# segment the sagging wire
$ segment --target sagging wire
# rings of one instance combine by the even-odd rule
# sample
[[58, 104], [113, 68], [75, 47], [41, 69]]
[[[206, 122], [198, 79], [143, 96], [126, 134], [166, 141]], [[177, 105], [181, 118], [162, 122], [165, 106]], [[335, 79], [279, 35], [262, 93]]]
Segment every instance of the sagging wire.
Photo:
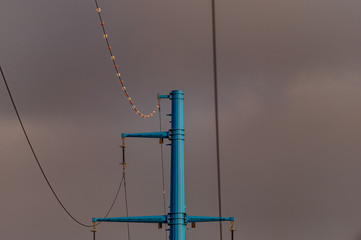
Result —
[[122, 89], [126, 96], [133, 110], [141, 117], [146, 119], [149, 118], [153, 117], [156, 112], [159, 108], [160, 104], [160, 100], [158, 98], [158, 102], [155, 109], [149, 114], [145, 114], [141, 113], [135, 105], [127, 90], [126, 89], [124, 82], [121, 77], [121, 74], [118, 69], [118, 65], [116, 64], [115, 57], [112, 52], [112, 47], [111, 47], [108, 39], [109, 37], [105, 29], [104, 22], [102, 18], [101, 11], [101, 9], [98, 4], [97, 0], [95, 0], [96, 10], [98, 14], [103, 33], [103, 36], [106, 42], [107, 47], [110, 54], [110, 58], [112, 62], [117, 76], [120, 84], [121, 84]]
[[[0, 69], [2, 77], [4, 82], [13, 107], [17, 116], [18, 120], [31, 151], [34, 158], [45, 180], [53, 195], [56, 199], [59, 204], [62, 208], [73, 221], [82, 226], [87, 228], [94, 227], [94, 225], [87, 224], [83, 223], [72, 215], [70, 212], [64, 205], [55, 191], [50, 182], [40, 162], [32, 144], [25, 128], [19, 113], [7, 82], [3, 71], [1, 66], [0, 65]], [[124, 177], [122, 177], [115, 196], [111, 205], [104, 217], [104, 218], [108, 216], [112, 209], [116, 201], [120, 191], [120, 189], [123, 183]], [[95, 226], [100, 224], [101, 222], [95, 224]]]
[[[125, 202], [126, 212], [126, 216], [129, 217], [128, 204], [127, 190], [126, 185], [126, 174], [125, 170], [126, 168], [125, 153], [126, 143], [125, 145], [125, 140], [126, 139], [122, 138], [122, 143], [121, 147], [122, 149], [122, 161], [121, 165], [123, 166], [123, 170], [122, 173], [124, 181], [124, 186]], [[127, 221], [127, 226], [128, 240], [132, 239], [131, 238], [130, 231], [130, 227], [128, 222]]]

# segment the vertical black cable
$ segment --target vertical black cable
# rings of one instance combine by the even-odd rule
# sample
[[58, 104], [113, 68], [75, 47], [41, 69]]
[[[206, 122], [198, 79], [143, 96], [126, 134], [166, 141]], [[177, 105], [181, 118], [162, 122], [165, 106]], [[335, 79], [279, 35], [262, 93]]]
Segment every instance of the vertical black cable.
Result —
[[[218, 190], [218, 195], [219, 213], [219, 217], [222, 217], [222, 212], [221, 191], [221, 183], [220, 158], [219, 137], [219, 131], [218, 110], [218, 80], [217, 63], [216, 32], [216, 25], [215, 0], [212, 0], [212, 27], [213, 59], [213, 64], [214, 82], [214, 86], [215, 108], [215, 117], [216, 139], [216, 148], [217, 164], [217, 168]], [[222, 221], [219, 222], [220, 234], [220, 240], [222, 240]]]
[[[160, 149], [161, 159], [162, 177], [162, 186], [163, 204], [163, 214], [166, 215], [166, 199], [165, 182], [164, 165], [163, 148], [163, 143], [164, 142], [160, 143]], [[159, 118], [160, 128], [160, 132], [162, 132], [162, 128], [161, 113], [161, 107], [159, 104]], [[167, 233], [165, 230], [165, 239], [167, 240]]]
[[[126, 186], [125, 167], [126, 169], [125, 152], [125, 145], [123, 141], [122, 148], [123, 164], [123, 175], [124, 183], [123, 181], [124, 187], [125, 200], [126, 212], [126, 216], [129, 217], [128, 204], [127, 191]], [[127, 228], [128, 236], [128, 240], [130, 240], [130, 229], [128, 221], [127, 224]]]
[[[128, 206], [128, 200], [127, 195], [126, 184], [125, 177], [124, 180], [124, 188], [125, 196], [126, 212], [126, 216], [129, 217]], [[127, 223], [127, 224], [128, 240], [130, 240], [130, 230], [129, 223]]]

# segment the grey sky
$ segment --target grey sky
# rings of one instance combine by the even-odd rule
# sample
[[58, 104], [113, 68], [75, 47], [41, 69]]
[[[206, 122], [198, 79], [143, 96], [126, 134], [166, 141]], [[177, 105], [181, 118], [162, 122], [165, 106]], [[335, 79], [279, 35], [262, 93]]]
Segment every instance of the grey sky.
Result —
[[[361, 1], [311, 0], [295, 1], [243, 0], [217, 1], [217, 22], [223, 203], [223, 215], [236, 217], [236, 239], [259, 240], [357, 240], [361, 239], [361, 161], [361, 109], [359, 105], [361, 98], [361, 27]], [[75, 216], [86, 222], [105, 213], [115, 193], [120, 175], [120, 132], [155, 131], [159, 129], [158, 117], [148, 120], [140, 119], [129, 106], [118, 84], [104, 41], [93, 1], [2, 0], [0, 10], [0, 61], [31, 139], [51, 182], [65, 204]], [[143, 112], [151, 112], [155, 106], [157, 93], [166, 94], [175, 88], [185, 91], [186, 161], [186, 201], [188, 213], [196, 215], [217, 215], [217, 199], [211, 38], [210, 1], [121, 1], [99, 0], [110, 42], [129, 93]], [[23, 137], [3, 84], [0, 84], [0, 153], [2, 164], [0, 171], [0, 203], [2, 239], [91, 239], [90, 232], [73, 223], [58, 205], [43, 180]], [[131, 215], [162, 214], [160, 153], [158, 141], [128, 139], [127, 144], [127, 175]], [[218, 239], [218, 224], [199, 224], [187, 233], [187, 239]], [[165, 237], [156, 225], [131, 225], [133, 239], [159, 239]], [[108, 223], [99, 226], [98, 239], [121, 239], [126, 237], [125, 225]], [[111, 216], [124, 216], [124, 197], [122, 193]], [[163, 127], [168, 128], [166, 115], [170, 106], [163, 101]], [[228, 224], [224, 224], [225, 240], [229, 238]], [[169, 149], [165, 148], [166, 164], [169, 168]]]

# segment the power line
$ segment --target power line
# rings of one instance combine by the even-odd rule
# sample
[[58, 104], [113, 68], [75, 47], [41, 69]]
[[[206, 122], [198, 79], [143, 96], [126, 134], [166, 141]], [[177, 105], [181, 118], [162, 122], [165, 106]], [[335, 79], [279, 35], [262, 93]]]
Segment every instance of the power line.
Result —
[[[215, 118], [216, 140], [216, 148], [217, 164], [217, 168], [218, 190], [218, 195], [219, 213], [219, 217], [222, 217], [222, 212], [221, 191], [221, 180], [220, 161], [220, 157], [219, 136], [219, 130], [218, 109], [218, 81], [217, 62], [217, 58], [216, 25], [216, 19], [215, 4], [215, 0], [212, 0], [212, 33], [213, 55], [213, 63], [214, 85], [215, 107]], [[220, 240], [222, 240], [222, 221], [219, 222], [220, 234]]]
[[122, 79], [121, 74], [118, 69], [118, 65], [116, 64], [115, 57], [112, 52], [112, 48], [110, 45], [108, 38], [109, 37], [107, 33], [106, 32], [103, 19], [102, 20], [101, 9], [97, 1], [98, 0], [95, 0], [96, 10], [98, 12], [98, 16], [100, 21], [100, 24], [102, 28], [103, 36], [106, 42], [107, 47], [110, 54], [110, 59], [111, 59], [117, 76], [120, 84], [121, 84], [122, 89], [128, 100], [133, 110], [141, 117], [146, 119], [149, 118], [153, 117], [156, 112], [159, 108], [160, 104], [160, 100], [158, 98], [158, 102], [154, 110], [149, 114], [144, 114], [139, 111], [132, 100], [132, 99], [129, 95], [128, 91], [127, 91], [123, 80]]
[[[166, 197], [165, 182], [164, 165], [163, 142], [160, 142], [160, 149], [161, 159], [162, 177], [162, 186], [163, 204], [163, 214], [166, 215]], [[162, 127], [161, 110], [161, 106], [159, 106], [159, 122], [160, 132], [162, 132]], [[167, 232], [165, 232], [165, 239], [167, 240]], [[162, 139], [161, 141], [163, 141]]]
[[[120, 190], [123, 183], [124, 180], [125, 182], [125, 178], [123, 177], [122, 177], [118, 187], [117, 192], [109, 209], [105, 215], [104, 218], [106, 218], [108, 216], [112, 209], [117, 199], [117, 198], [119, 195]], [[102, 222], [100, 222], [95, 225], [98, 225]]]
[[[162, 188], [163, 202], [163, 206], [164, 216], [166, 213], [166, 197], [165, 182], [164, 165], [164, 160], [163, 147], [163, 143], [161, 143], [160, 146], [161, 161], [162, 175]], [[159, 108], [159, 116], [160, 128], [160, 132], [162, 132], [162, 128], [161, 113], [161, 108]]]
[[[124, 186], [125, 200], [126, 212], [126, 216], [129, 217], [128, 205], [128, 201], [127, 192], [126, 186], [125, 175], [124, 178]], [[128, 240], [132, 239], [131, 238], [130, 233], [130, 227], [128, 222], [127, 224]]]
[[[81, 222], [72, 215], [63, 204], [53, 188], [48, 179], [46, 175], [34, 149], [32, 145], [29, 137], [26, 131], [17, 108], [14, 100], [7, 82], [3, 71], [1, 66], [0, 65], [0, 69], [3, 79], [3, 80], [6, 86], [8, 94], [10, 98], [19, 122], [28, 144], [39, 168], [48, 186], [56, 199], [65, 212], [67, 213], [69, 217], [75, 221], [75, 222], [84, 227], [93, 227], [93, 225], [85, 224]], [[124, 178], [122, 177], [121, 181], [118, 188], [117, 192], [110, 207], [105, 216], [106, 218], [112, 209], [119, 194], [120, 189]]]
[[[126, 185], [126, 174], [125, 170], [126, 168], [125, 153], [125, 149], [126, 145], [125, 144], [124, 139], [122, 139], [122, 146], [121, 144], [122, 152], [122, 159], [123, 173], [122, 171], [124, 182], [124, 191], [125, 201], [126, 213], [126, 217], [129, 217], [128, 204], [127, 190]], [[127, 222], [127, 226], [128, 240], [130, 240], [131, 239], [130, 232], [129, 222]]]

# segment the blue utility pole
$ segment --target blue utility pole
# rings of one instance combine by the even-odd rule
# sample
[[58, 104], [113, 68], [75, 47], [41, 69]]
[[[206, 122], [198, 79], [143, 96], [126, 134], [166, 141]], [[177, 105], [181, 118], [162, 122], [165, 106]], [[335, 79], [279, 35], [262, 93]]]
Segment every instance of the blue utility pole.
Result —
[[168, 95], [160, 95], [159, 98], [164, 99], [169, 99], [172, 101], [171, 128], [166, 132], [138, 133], [123, 133], [122, 138], [130, 137], [149, 138], [168, 138], [171, 142], [171, 150], [170, 199], [170, 211], [167, 215], [149, 216], [126, 217], [106, 218], [93, 218], [93, 222], [121, 222], [144, 223], [151, 223], [168, 224], [170, 227], [170, 234], [169, 236], [170, 240], [186, 240], [185, 233], [187, 223], [205, 222], [226, 221], [234, 221], [234, 217], [216, 217], [194, 216], [188, 216], [185, 210], [185, 192], [184, 169], [184, 137], [183, 114], [183, 92], [179, 90], [174, 90]]

